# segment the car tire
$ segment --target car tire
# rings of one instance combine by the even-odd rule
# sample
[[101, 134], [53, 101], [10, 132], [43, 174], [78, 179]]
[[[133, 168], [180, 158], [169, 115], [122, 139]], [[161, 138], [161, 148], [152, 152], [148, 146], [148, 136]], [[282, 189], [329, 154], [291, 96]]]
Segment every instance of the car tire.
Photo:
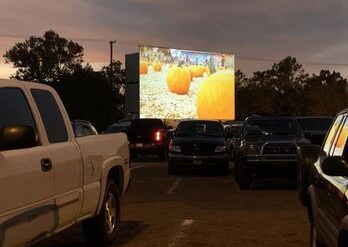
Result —
[[325, 246], [320, 240], [317, 234], [317, 231], [313, 222], [313, 220], [310, 225], [310, 247], [325, 247]]
[[136, 150], [131, 150], [131, 160], [137, 159], [138, 157], [138, 151]]
[[164, 147], [164, 149], [161, 149], [158, 154], [160, 160], [162, 161], [166, 161], [167, 159], [168, 154], [167, 156], [167, 151]]
[[249, 190], [251, 185], [251, 175], [249, 171], [242, 169], [241, 169], [238, 174], [238, 178], [239, 188], [241, 190]]
[[96, 216], [90, 219], [88, 219], [82, 222], [82, 229], [84, 237], [88, 244], [88, 246], [95, 247], [95, 246], [104, 247], [112, 243], [116, 239], [120, 223], [120, 212], [121, 214], [120, 205], [120, 195], [117, 186], [114, 181], [108, 179], [106, 187], [106, 192], [104, 198], [102, 207], [100, 213]]
[[226, 164], [222, 165], [220, 169], [221, 173], [221, 175], [226, 176], [229, 174], [229, 163], [227, 160]]
[[176, 175], [177, 173], [177, 169], [175, 165], [171, 163], [168, 163], [168, 175]]

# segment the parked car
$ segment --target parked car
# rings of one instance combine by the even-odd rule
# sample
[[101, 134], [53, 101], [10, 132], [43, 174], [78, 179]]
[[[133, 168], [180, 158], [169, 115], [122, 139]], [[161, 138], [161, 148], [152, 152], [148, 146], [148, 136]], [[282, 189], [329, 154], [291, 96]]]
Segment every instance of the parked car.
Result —
[[137, 158], [138, 154], [144, 154], [149, 153], [158, 154], [159, 158], [163, 160], [167, 158], [167, 150], [169, 139], [167, 133], [168, 129], [165, 125], [161, 119], [134, 119], [131, 124], [128, 134], [131, 150], [131, 155], [133, 158]]
[[64, 106], [55, 90], [45, 84], [23, 82], [8, 80], [0, 80], [0, 156], [1, 160], [0, 173], [0, 193], [1, 197], [0, 210], [0, 246], [9, 247], [30, 245], [63, 230], [76, 223], [81, 222], [84, 235], [91, 246], [104, 246], [115, 240], [120, 222], [120, 201], [129, 184], [130, 177], [129, 149], [126, 134], [99, 135], [75, 138], [70, 120]]
[[128, 134], [132, 121], [133, 120], [127, 120], [125, 121], [121, 121], [117, 123], [110, 125], [105, 132], [106, 133], [124, 133]]
[[229, 159], [226, 146], [226, 138], [223, 126], [221, 122], [215, 121], [191, 120], [181, 121], [174, 134], [169, 146], [168, 171], [169, 174], [174, 174], [181, 168], [203, 167], [212, 168], [227, 173], [229, 168]]
[[306, 138], [311, 141], [311, 143], [320, 145], [322, 144], [328, 130], [334, 118], [330, 117], [299, 117], [297, 118], [296, 118], [300, 125], [305, 137]]
[[254, 176], [269, 177], [286, 177], [290, 180], [296, 180], [297, 150], [299, 146], [310, 142], [304, 138], [298, 123], [293, 117], [280, 115], [276, 116], [268, 115], [254, 115], [246, 119], [241, 136], [240, 145], [237, 149], [236, 154], [236, 161], [235, 166], [236, 176], [240, 189], [249, 189]]
[[98, 135], [98, 133], [96, 129], [90, 122], [83, 120], [74, 120], [71, 122], [73, 129], [74, 135], [76, 138], [79, 137], [94, 135]]
[[305, 191], [307, 209], [311, 226], [310, 237], [310, 246], [317, 246], [338, 247], [348, 246], [348, 152], [348, 144], [347, 140], [348, 134], [348, 109], [345, 109], [337, 115], [321, 148], [318, 149], [314, 144], [310, 152], [305, 152], [302, 158], [311, 160], [312, 164], [307, 164], [309, 169], [308, 178], [308, 185], [300, 190]]

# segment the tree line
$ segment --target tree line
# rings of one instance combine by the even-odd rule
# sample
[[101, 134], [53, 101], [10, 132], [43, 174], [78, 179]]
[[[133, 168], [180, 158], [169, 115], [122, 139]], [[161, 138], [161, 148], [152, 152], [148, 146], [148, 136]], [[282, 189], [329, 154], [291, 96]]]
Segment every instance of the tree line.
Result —
[[[124, 117], [125, 101], [124, 95], [125, 89], [125, 72], [120, 61], [116, 61], [96, 72], [89, 64], [83, 65], [83, 47], [77, 43], [59, 36], [55, 31], [49, 30], [41, 37], [32, 36], [25, 41], [16, 43], [13, 47], [4, 54], [5, 62], [12, 63], [17, 70], [10, 78], [48, 84], [57, 90], [65, 105], [71, 119], [81, 119], [91, 121], [99, 131], [104, 130], [111, 124]], [[235, 72], [236, 88], [236, 119], [243, 119], [252, 113], [285, 113], [297, 116], [317, 115], [332, 116], [342, 109], [348, 106], [347, 79], [343, 78], [337, 71], [321, 70], [319, 74], [310, 75], [304, 71], [303, 66], [293, 57], [287, 57], [278, 63], [274, 63], [269, 70], [254, 72], [253, 76], [248, 77], [239, 70]]]
[[297, 61], [295, 57], [287, 57], [278, 63], [274, 63], [271, 68], [264, 71], [254, 72], [253, 76], [249, 78], [238, 69], [235, 74], [236, 80], [236, 118], [243, 119], [252, 113], [277, 113], [290, 114], [294, 116], [335, 116], [339, 111], [348, 106], [348, 87], [347, 79], [342, 77], [340, 73], [334, 71], [322, 70], [317, 74], [309, 75]]

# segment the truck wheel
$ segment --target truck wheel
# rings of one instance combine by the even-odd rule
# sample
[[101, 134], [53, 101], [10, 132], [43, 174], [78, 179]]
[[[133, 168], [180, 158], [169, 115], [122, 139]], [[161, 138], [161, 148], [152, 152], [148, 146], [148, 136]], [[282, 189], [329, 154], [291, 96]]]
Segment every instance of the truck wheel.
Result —
[[163, 161], [167, 160], [167, 152], [165, 148], [163, 149], [161, 149], [158, 154], [160, 160]]
[[227, 163], [221, 166], [221, 175], [227, 176], [229, 173], [229, 162], [225, 162]]
[[131, 160], [137, 159], [138, 157], [138, 151], [136, 150], [131, 150]]
[[88, 219], [82, 222], [82, 226], [83, 234], [89, 246], [93, 247], [98, 246], [103, 247], [113, 242], [116, 238], [120, 223], [120, 195], [118, 189], [116, 185], [111, 179], [107, 181], [106, 191], [102, 207], [99, 215], [95, 216], [94, 218]]
[[170, 163], [168, 163], [168, 175], [173, 175], [177, 174], [177, 171], [176, 166]]
[[239, 188], [241, 190], [248, 190], [250, 189], [251, 181], [251, 173], [250, 175], [249, 171], [241, 169], [238, 174], [238, 178]]

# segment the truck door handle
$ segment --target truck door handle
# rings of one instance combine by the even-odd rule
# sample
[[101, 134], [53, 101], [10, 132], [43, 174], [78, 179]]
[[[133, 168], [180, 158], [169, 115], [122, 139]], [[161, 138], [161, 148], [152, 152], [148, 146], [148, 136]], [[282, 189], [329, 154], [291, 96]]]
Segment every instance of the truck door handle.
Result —
[[52, 170], [52, 164], [50, 159], [48, 158], [45, 158], [41, 159], [41, 167], [43, 172], [47, 172], [51, 170]]

